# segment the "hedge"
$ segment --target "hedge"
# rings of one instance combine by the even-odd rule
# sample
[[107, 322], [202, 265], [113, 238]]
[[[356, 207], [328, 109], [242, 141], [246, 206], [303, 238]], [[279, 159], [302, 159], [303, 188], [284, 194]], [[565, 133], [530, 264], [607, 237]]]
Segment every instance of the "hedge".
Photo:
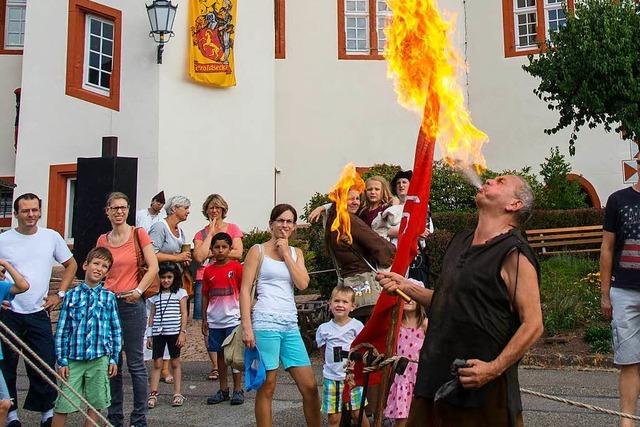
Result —
[[[589, 208], [585, 209], [561, 210], [534, 210], [532, 216], [527, 222], [523, 224], [523, 229], [532, 229], [555, 228], [571, 227], [602, 224], [604, 217], [604, 210], [596, 208]], [[474, 212], [433, 212], [432, 217], [434, 225], [436, 229], [445, 230], [455, 233], [465, 229], [470, 229], [475, 227], [477, 223], [477, 214]]]

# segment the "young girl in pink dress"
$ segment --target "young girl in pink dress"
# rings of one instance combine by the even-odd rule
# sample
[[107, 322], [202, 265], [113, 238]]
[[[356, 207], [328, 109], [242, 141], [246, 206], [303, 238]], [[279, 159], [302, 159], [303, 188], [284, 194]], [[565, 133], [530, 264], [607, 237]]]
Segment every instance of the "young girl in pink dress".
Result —
[[[423, 344], [427, 323], [426, 315], [422, 306], [418, 306], [415, 301], [404, 304], [402, 324], [399, 330], [396, 355], [407, 357], [410, 360], [417, 361]], [[403, 375], [396, 375], [390, 389], [384, 414], [385, 418], [393, 420], [395, 427], [402, 427], [406, 426], [413, 395], [417, 372], [418, 364], [410, 361]]]

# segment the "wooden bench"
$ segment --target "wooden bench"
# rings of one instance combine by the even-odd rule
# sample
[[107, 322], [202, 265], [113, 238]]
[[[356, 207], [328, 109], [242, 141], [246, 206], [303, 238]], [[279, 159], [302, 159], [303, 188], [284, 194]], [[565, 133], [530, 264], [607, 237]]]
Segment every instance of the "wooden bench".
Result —
[[595, 253], [599, 252], [602, 241], [603, 229], [602, 225], [595, 225], [591, 226], [587, 226], [559, 228], [527, 230], [526, 235], [531, 246], [539, 255], [544, 256], [578, 253]]

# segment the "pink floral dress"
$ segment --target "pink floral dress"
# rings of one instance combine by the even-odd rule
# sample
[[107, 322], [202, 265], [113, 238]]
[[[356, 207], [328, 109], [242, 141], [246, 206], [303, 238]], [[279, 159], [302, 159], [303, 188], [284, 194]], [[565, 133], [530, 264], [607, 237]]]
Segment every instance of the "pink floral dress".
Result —
[[[392, 419], [404, 419], [408, 418], [411, 403], [416, 379], [418, 364], [410, 362], [407, 367], [403, 375], [396, 375], [390, 389], [386, 407], [384, 411], [384, 417]], [[396, 354], [417, 361], [419, 357], [419, 353], [423, 343], [425, 335], [422, 328], [409, 328], [401, 326], [399, 331]]]

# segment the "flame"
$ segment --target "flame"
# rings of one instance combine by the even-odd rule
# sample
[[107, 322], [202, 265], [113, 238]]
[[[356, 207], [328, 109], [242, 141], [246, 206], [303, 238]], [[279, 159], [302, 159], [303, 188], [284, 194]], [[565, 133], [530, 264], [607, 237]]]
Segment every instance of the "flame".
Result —
[[365, 183], [357, 172], [354, 163], [349, 163], [343, 169], [339, 179], [331, 190], [328, 196], [331, 201], [335, 202], [336, 208], [336, 217], [331, 226], [331, 231], [337, 231], [337, 240], [339, 244], [342, 239], [346, 239], [350, 245], [352, 242], [350, 216], [347, 208], [348, 196], [349, 191], [352, 189], [362, 192], [365, 187]]
[[451, 165], [466, 168], [473, 166], [478, 173], [485, 167], [485, 161], [481, 152], [482, 146], [488, 139], [487, 135], [472, 124], [469, 113], [465, 107], [463, 92], [457, 80], [457, 73], [465, 68], [464, 62], [456, 51], [450, 37], [454, 30], [453, 19], [447, 21], [442, 17], [437, 8], [436, 0], [386, 0], [388, 5], [393, 12], [393, 18], [385, 30], [387, 41], [385, 56], [388, 62], [388, 76], [394, 79], [399, 103], [406, 108], [418, 111], [422, 114], [422, 129], [427, 135], [436, 136], [441, 146], [443, 158]]

